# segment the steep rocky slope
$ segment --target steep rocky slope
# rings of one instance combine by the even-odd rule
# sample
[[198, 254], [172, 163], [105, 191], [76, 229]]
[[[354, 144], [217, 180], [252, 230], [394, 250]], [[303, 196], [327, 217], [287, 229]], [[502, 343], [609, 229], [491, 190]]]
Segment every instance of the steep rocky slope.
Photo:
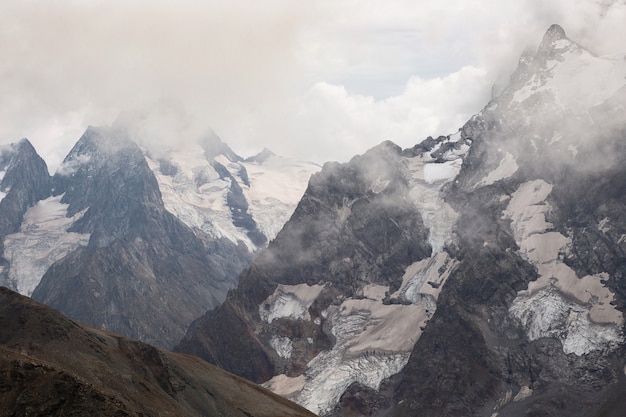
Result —
[[623, 412], [626, 384], [624, 321], [626, 286], [624, 277], [626, 144], [626, 61], [623, 56], [597, 57], [566, 37], [562, 27], [551, 26], [537, 51], [524, 53], [508, 87], [455, 135], [428, 140], [404, 151], [387, 142], [344, 165], [328, 164], [313, 178], [294, 215], [277, 237], [242, 276], [238, 288], [230, 292], [224, 304], [193, 323], [178, 349], [201, 357], [255, 381], [323, 415], [414, 416], [618, 416]]
[[0, 150], [0, 234], [3, 252], [0, 275], [0, 284], [55, 307], [73, 318], [169, 349], [181, 339], [191, 321], [223, 301], [228, 289], [235, 285], [239, 274], [276, 233], [293, 212], [311, 174], [320, 168], [313, 164], [283, 159], [266, 151], [248, 160], [240, 158], [212, 132], [197, 143], [184, 143], [175, 149], [157, 146], [139, 147], [133, 134], [136, 130], [128, 121], [108, 127], [89, 128], [70, 152], [53, 177], [49, 176], [46, 166], [27, 140]]
[[230, 242], [200, 240], [193, 231], [165, 209], [157, 183], [140, 149], [128, 137], [125, 131], [112, 128], [90, 128], [76, 144], [53, 178], [54, 196], [60, 204], [66, 205], [66, 217], [74, 220], [65, 231], [88, 238], [86, 245], [78, 247], [50, 266], [33, 292], [33, 298], [57, 309], [74, 319], [165, 347], [171, 346], [182, 337], [183, 329], [196, 317], [208, 308], [219, 305], [240, 269], [246, 264], [247, 250]]
[[31, 206], [50, 195], [50, 179], [46, 165], [28, 140], [24, 139], [17, 143], [4, 146], [0, 151], [0, 250], [2, 254], [0, 261], [0, 284], [16, 286], [21, 281], [16, 275], [15, 269], [11, 270], [10, 265], [14, 259], [20, 257], [13, 253], [10, 243], [9, 249], [5, 250], [5, 237], [19, 230], [24, 219], [24, 215]]
[[225, 416], [314, 416], [305, 410], [253, 384], [190, 356], [165, 352], [143, 343], [123, 338], [114, 334], [81, 325], [66, 318], [57, 312], [0, 286], [0, 416], [83, 416], [87, 415], [108, 416]]

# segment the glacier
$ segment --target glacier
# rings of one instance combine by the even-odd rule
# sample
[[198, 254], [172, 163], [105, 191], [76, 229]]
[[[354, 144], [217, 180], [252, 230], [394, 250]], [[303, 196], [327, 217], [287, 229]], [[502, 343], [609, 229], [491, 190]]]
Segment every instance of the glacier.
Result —
[[4, 241], [5, 255], [10, 264], [8, 275], [9, 285], [15, 290], [23, 295], [30, 296], [47, 270], [52, 264], [80, 246], [87, 246], [91, 234], [81, 234], [67, 231], [83, 215], [84, 211], [77, 213], [71, 217], [67, 217], [67, 211], [68, 205], [61, 202], [63, 195], [59, 195], [42, 200], [26, 212], [19, 232], [6, 236]]
[[[458, 131], [457, 134], [449, 136], [437, 143], [431, 151], [412, 157], [402, 157], [402, 166], [404, 175], [410, 188], [409, 194], [420, 213], [425, 225], [429, 231], [429, 242], [432, 248], [433, 254], [443, 251], [445, 246], [452, 238], [452, 231], [456, 222], [458, 215], [450, 205], [442, 199], [442, 190], [445, 185], [456, 178], [461, 169], [464, 156], [469, 152], [470, 144], [461, 141], [461, 135]], [[453, 148], [443, 153], [442, 162], [432, 155], [445, 144], [455, 144]]]
[[[210, 160], [200, 144], [188, 144], [185, 148], [168, 151], [166, 159], [153, 159], [145, 148], [144, 155], [157, 180], [166, 209], [193, 229], [200, 230], [214, 238], [226, 238], [235, 243], [243, 242], [251, 253], [259, 248], [249, 237], [246, 228], [235, 226], [227, 199], [232, 181], [236, 181], [248, 203], [248, 212], [254, 220], [258, 228], [269, 240], [273, 239], [294, 211], [307, 186], [309, 177], [321, 168], [316, 164], [271, 155], [261, 161], [251, 160], [232, 160], [221, 154]], [[231, 177], [223, 177], [212, 164], [217, 163], [228, 171]]]
[[[337, 342], [331, 350], [321, 352], [307, 364], [307, 371], [296, 377], [289, 377], [283, 374], [277, 375], [262, 385], [267, 388], [294, 401], [315, 413], [325, 415], [333, 409], [342, 394], [354, 382], [378, 390], [383, 380], [399, 373], [408, 361], [413, 347], [421, 335], [423, 328], [436, 310], [436, 300], [442, 287], [457, 264], [446, 252], [440, 252], [430, 258], [414, 263], [406, 269], [401, 288], [389, 297], [397, 302], [390, 304], [383, 302], [390, 290], [387, 286], [371, 284], [366, 285], [358, 291], [359, 298], [346, 298], [338, 305], [332, 305], [321, 313], [330, 325]], [[324, 287], [301, 284], [294, 286], [280, 285], [259, 309], [262, 319], [269, 322], [278, 316], [297, 320], [310, 320], [307, 310]], [[272, 337], [270, 344], [282, 358], [289, 350], [289, 338]]]
[[552, 224], [546, 221], [546, 216], [552, 208], [547, 201], [553, 186], [542, 180], [532, 180], [520, 185], [510, 198], [507, 208], [503, 213], [503, 218], [511, 220], [511, 227], [521, 255], [537, 268], [539, 279], [529, 283], [527, 290], [520, 291], [509, 310], [511, 316], [517, 319], [526, 332], [530, 341], [543, 337], [555, 337], [561, 341], [564, 353], [580, 355], [599, 350], [612, 349], [624, 340], [621, 329], [624, 323], [623, 315], [613, 306], [614, 294], [601, 282], [608, 277], [605, 273], [579, 278], [573, 270], [563, 262], [563, 254], [567, 252], [571, 242], [569, 238], [556, 231], [551, 231]]

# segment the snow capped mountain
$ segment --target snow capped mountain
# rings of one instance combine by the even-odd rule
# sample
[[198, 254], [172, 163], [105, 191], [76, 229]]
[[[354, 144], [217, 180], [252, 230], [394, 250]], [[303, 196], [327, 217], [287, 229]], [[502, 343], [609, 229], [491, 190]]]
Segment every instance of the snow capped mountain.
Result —
[[427, 140], [403, 151], [388, 141], [345, 164], [326, 164], [312, 180], [290, 221], [241, 277], [238, 288], [231, 292], [222, 306], [195, 321], [177, 349], [203, 357], [231, 371], [254, 380], [322, 415], [429, 415], [526, 416], [530, 409], [537, 415], [619, 415], [626, 386], [624, 379], [626, 272], [623, 261], [626, 248], [625, 118], [626, 92], [626, 62], [623, 56], [597, 57], [569, 39], [560, 26], [550, 27], [537, 51], [524, 53], [508, 87], [454, 135]]
[[[291, 214], [312, 172], [318, 169], [317, 165], [286, 160], [266, 152], [246, 162], [215, 136], [210, 136], [199, 142], [199, 148], [186, 148], [152, 159], [146, 149], [140, 149], [131, 138], [128, 126], [117, 124], [112, 127], [89, 128], [70, 152], [51, 180], [44, 163], [26, 140], [0, 151], [1, 192], [0, 215], [3, 247], [2, 284], [56, 308], [74, 319], [168, 348], [180, 340], [191, 320], [222, 302], [229, 288], [236, 284], [238, 275], [251, 261], [256, 250], [267, 243]], [[257, 228], [255, 218], [261, 219], [262, 229]], [[284, 186], [274, 183], [286, 179]]]
[[355, 383], [377, 390], [383, 380], [399, 372], [406, 364], [423, 327], [436, 311], [439, 292], [456, 264], [444, 247], [453, 240], [452, 230], [457, 214], [443, 199], [442, 191], [458, 173], [470, 144], [459, 133], [450, 137], [430, 138], [414, 148], [404, 151], [387, 141], [346, 165], [327, 164], [320, 174], [313, 175], [308, 189], [290, 221], [242, 279], [239, 290], [220, 308], [230, 315], [230, 304], [242, 299], [247, 311], [237, 317], [215, 318], [212, 312], [192, 326], [197, 331], [182, 342], [180, 349], [201, 355], [226, 367], [231, 346], [220, 356], [206, 355], [221, 349], [217, 334], [225, 333], [233, 320], [244, 320], [255, 334], [254, 347], [244, 355], [254, 355], [267, 362], [261, 375], [242, 361], [226, 368], [262, 382], [266, 368], [275, 370], [274, 376], [263, 385], [284, 395], [316, 413], [327, 414], [336, 406], [343, 392]]
[[237, 155], [212, 132], [199, 142], [171, 152], [166, 157], [156, 158], [151, 157], [150, 150], [146, 150], [146, 158], [158, 181], [166, 208], [193, 229], [202, 231], [212, 238], [225, 238], [236, 244], [243, 242], [251, 253], [266, 245], [269, 240], [273, 239], [293, 212], [306, 187], [309, 177], [320, 169], [316, 164], [291, 160], [279, 157], [266, 150], [257, 156], [245, 160]]
[[524, 52], [509, 84], [455, 134], [427, 139], [404, 151], [389, 140], [344, 164], [326, 163], [323, 167], [279, 157], [267, 150], [244, 160], [212, 133], [184, 146], [159, 147], [136, 132], [130, 119], [111, 128], [88, 128], [51, 180], [44, 164], [26, 140], [0, 151], [0, 230], [3, 246], [0, 277], [2, 283], [44, 302], [75, 319], [168, 348], [194, 354], [295, 401], [322, 416], [437, 416], [622, 415], [626, 402], [626, 322], [626, 115], [626, 56], [596, 56], [568, 38], [561, 26], [550, 26], [537, 50]]

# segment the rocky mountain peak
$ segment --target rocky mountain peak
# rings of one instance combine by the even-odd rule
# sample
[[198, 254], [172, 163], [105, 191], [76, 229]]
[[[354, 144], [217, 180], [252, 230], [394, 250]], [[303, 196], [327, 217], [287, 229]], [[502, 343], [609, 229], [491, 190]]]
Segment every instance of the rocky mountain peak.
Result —
[[46, 197], [50, 194], [50, 179], [46, 164], [36, 151], [28, 139], [23, 139], [18, 142], [6, 146], [0, 149], [0, 235], [16, 231], [25, 211], [37, 201]]
[[544, 36], [543, 41], [542, 43], [549, 42], [554, 42], [554, 41], [567, 38], [565, 31], [561, 26], [557, 24], [554, 24], [549, 27]]
[[262, 163], [266, 161], [269, 158], [277, 155], [269, 149], [267, 148], [263, 148], [263, 150], [257, 154], [253, 156], [246, 159], [245, 161], [247, 162], [251, 162]]
[[200, 144], [204, 150], [206, 158], [210, 160], [221, 155], [223, 155], [227, 158], [232, 162], [239, 162], [244, 159], [238, 155], [225, 143], [222, 140], [213, 130], [208, 130], [210, 131], [199, 140]]

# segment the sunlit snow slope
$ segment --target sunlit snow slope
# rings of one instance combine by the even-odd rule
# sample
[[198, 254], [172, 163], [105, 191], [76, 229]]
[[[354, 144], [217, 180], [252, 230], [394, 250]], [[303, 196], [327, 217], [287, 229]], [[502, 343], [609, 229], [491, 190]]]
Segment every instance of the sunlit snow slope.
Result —
[[230, 151], [214, 155], [198, 143], [171, 152], [162, 158], [155, 158], [146, 153], [146, 158], [157, 179], [166, 208], [193, 229], [202, 231], [213, 238], [226, 238], [235, 243], [244, 243], [251, 252], [264, 246], [269, 240], [273, 239], [291, 215], [306, 188], [309, 177], [321, 168], [316, 164], [283, 158], [266, 152], [245, 161]]

